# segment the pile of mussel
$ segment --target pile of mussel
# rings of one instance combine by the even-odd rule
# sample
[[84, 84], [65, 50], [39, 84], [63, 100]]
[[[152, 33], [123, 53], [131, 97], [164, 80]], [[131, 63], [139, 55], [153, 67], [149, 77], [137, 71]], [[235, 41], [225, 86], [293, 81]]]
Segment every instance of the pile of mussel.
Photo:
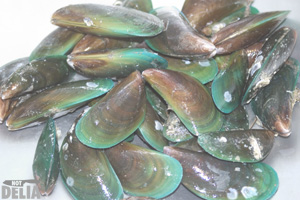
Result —
[[[251, 6], [252, 0], [186, 0], [181, 11], [174, 7], [152, 8], [151, 0], [118, 0], [113, 6], [90, 4], [70, 5], [57, 10], [50, 21], [59, 27], [45, 38], [33, 51], [29, 57], [16, 60], [0, 68], [0, 120], [12, 131], [47, 122], [38, 142], [33, 164], [33, 173], [42, 195], [50, 195], [60, 172], [65, 187], [75, 199], [158, 199], [166, 197], [175, 191], [180, 184], [199, 197], [206, 199], [270, 199], [276, 192], [279, 184], [277, 173], [268, 165], [261, 162], [270, 152], [277, 135], [285, 137], [291, 135], [291, 118], [293, 107], [300, 95], [296, 85], [300, 70], [299, 62], [290, 56], [295, 46], [297, 34], [291, 27], [279, 27], [288, 15], [289, 11], [260, 12]], [[68, 132], [59, 150], [55, 123], [53, 119], [74, 111], [79, 108], [84, 108]], [[143, 147], [133, 144], [134, 134], [138, 135], [150, 148]], [[254, 113], [261, 128], [253, 129], [254, 120], [247, 117], [250, 111]]]

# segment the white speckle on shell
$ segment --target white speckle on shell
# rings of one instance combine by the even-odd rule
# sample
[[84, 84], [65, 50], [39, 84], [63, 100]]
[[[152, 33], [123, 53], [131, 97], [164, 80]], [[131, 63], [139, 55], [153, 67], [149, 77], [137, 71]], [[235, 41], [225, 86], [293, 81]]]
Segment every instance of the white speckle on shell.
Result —
[[237, 190], [233, 188], [229, 188], [228, 190], [230, 191], [227, 193], [227, 198], [231, 200], [233, 200], [237, 199], [238, 195], [238, 191]]
[[95, 88], [99, 86], [97, 83], [92, 82], [88, 82], [87, 81], [86, 86], [93, 88]]
[[254, 197], [258, 195], [257, 190], [256, 188], [248, 186], [244, 186], [241, 190], [241, 192], [245, 199], [249, 199]]
[[66, 182], [68, 186], [72, 187], [74, 184], [74, 179], [71, 177], [67, 177]]
[[232, 100], [232, 96], [230, 92], [229, 91], [225, 91], [224, 96], [224, 100], [227, 102], [231, 102]]

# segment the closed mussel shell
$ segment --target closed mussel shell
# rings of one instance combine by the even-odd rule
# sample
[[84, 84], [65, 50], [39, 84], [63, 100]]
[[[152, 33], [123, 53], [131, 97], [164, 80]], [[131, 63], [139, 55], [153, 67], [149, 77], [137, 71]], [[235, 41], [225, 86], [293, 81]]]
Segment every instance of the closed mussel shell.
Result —
[[92, 34], [100, 36], [125, 37], [132, 37], [136, 36], [141, 37], [147, 37], [154, 36], [158, 34], [163, 31], [164, 25], [162, 21], [156, 17], [150, 14], [140, 11], [133, 9], [123, 7], [119, 6], [114, 6], [95, 4], [77, 4], [67, 6], [60, 9], [55, 12], [52, 17], [52, 23], [59, 26], [69, 28], [76, 31], [88, 34]]
[[201, 133], [219, 130], [222, 126], [223, 120], [223, 116], [217, 109], [214, 104], [211, 96], [209, 92], [200, 82], [193, 78], [183, 73], [169, 70], [148, 69], [143, 72], [143, 77], [151, 86], [155, 90], [160, 94], [170, 107], [176, 114], [189, 131], [193, 134], [197, 136]]
[[185, 17], [177, 8], [173, 7], [161, 7], [154, 10], [150, 12], [155, 15], [165, 22], [166, 30], [157, 36], [146, 40], [147, 45], [152, 49], [162, 54], [175, 57], [190, 58], [206, 58], [211, 57], [215, 55], [215, 46], [206, 38], [198, 33], [191, 27], [189, 23]]
[[196, 152], [174, 147], [165, 147], [164, 152], [178, 160], [182, 164], [183, 170], [183, 175], [182, 184], [189, 190], [198, 196], [205, 199], [215, 199], [219, 200], [232, 199], [270, 199], [276, 192], [278, 188], [278, 177], [276, 172], [269, 165], [262, 163], [246, 164], [223, 161], [213, 157], [206, 153], [202, 153]]
[[280, 68], [285, 61], [289, 58], [293, 50], [296, 43], [297, 35], [296, 30], [286, 27], [282, 27], [271, 35], [268, 39], [264, 44], [260, 52], [257, 56], [252, 66], [249, 71], [249, 76], [246, 87], [245, 93], [242, 100], [242, 104], [250, 103], [251, 99], [255, 97], [260, 88], [264, 87], [269, 84], [272, 78]]
[[158, 199], [163, 198], [174, 192], [181, 182], [182, 176], [182, 167], [178, 161], [164, 154], [125, 142], [124, 142], [104, 151], [119, 178], [125, 192], [133, 196], [144, 196]]
[[269, 85], [261, 90], [253, 101], [251, 101], [251, 106], [254, 112], [266, 128], [275, 132], [282, 136], [289, 136], [291, 133], [291, 127], [292, 115], [293, 107], [295, 103], [295, 99], [294, 95], [295, 88], [299, 75], [300, 69], [299, 62], [293, 58], [289, 58], [284, 64], [281, 68], [272, 79]]
[[103, 98], [92, 107], [80, 120], [76, 126], [76, 134], [79, 140], [84, 144], [90, 147], [97, 148], [109, 148], [119, 143], [128, 137], [140, 126], [144, 119], [146, 110], [146, 100], [143, 81], [140, 73], [136, 71], [123, 80], [117, 85]]
[[205, 84], [214, 79], [218, 72], [218, 66], [215, 60], [214, 59], [200, 60], [190, 60], [178, 59], [170, 57], [163, 57], [168, 61], [168, 65], [167, 69], [171, 70], [176, 71], [182, 72], [195, 78], [203, 84]]
[[233, 23], [229, 25], [222, 29], [214, 35], [211, 40], [215, 45], [217, 49], [217, 54], [227, 54], [246, 47], [251, 45], [259, 41], [268, 34], [272, 31], [285, 19], [289, 12], [287, 11], [276, 11], [272, 12], [268, 12], [250, 16]]
[[88, 80], [65, 83], [48, 89], [38, 94], [31, 97], [14, 109], [6, 122], [9, 130], [15, 130], [35, 125], [46, 120], [50, 116], [54, 117], [58, 117], [70, 112], [86, 103], [86, 102], [103, 94], [109, 91], [113, 86], [113, 81], [109, 79], [98, 79], [96, 80]]
[[138, 131], [142, 136], [145, 141], [152, 147], [157, 150], [162, 152], [164, 146], [168, 146], [169, 142], [163, 136], [163, 122], [162, 122], [157, 114], [148, 101], [147, 100], [146, 107], [146, 113], [144, 122], [142, 123], [138, 129]]
[[250, 130], [241, 130], [218, 132], [213, 132], [202, 134], [198, 138], [198, 142], [203, 149], [207, 152], [213, 156], [222, 160], [237, 162], [258, 162], [264, 159], [270, 152], [273, 146], [274, 140], [274, 133], [270, 131], [266, 130], [258, 130], [252, 129]]
[[74, 132], [76, 124], [78, 120], [78, 118], [69, 131], [62, 144], [60, 154], [61, 176], [64, 184], [75, 200], [79, 200], [83, 199], [87, 200], [104, 199], [102, 200], [121, 199], [123, 196], [123, 190], [119, 180], [114, 171], [106, 156], [103, 151], [95, 149], [90, 148], [84, 145], [79, 141]]
[[78, 40], [79, 42], [84, 35], [79, 33], [74, 32], [65, 28], [57, 28], [57, 29], [50, 33], [47, 37], [43, 39], [40, 43], [33, 51], [29, 57], [30, 61], [37, 59], [42, 58], [49, 56], [53, 56], [64, 55], [70, 51], [72, 50], [72, 48], [77, 44]]
[[218, 64], [221, 63], [226, 63], [224, 68], [222, 68], [217, 76], [213, 81], [211, 89], [214, 102], [217, 107], [221, 112], [226, 113], [230, 113], [240, 105], [243, 95], [244, 88], [246, 84], [246, 81], [248, 69], [248, 59], [246, 53], [242, 50], [234, 53], [230, 55], [224, 56], [219, 57], [216, 59]]
[[211, 0], [207, 1], [203, 0], [185, 0], [182, 10], [182, 11], [185, 15], [191, 24], [191, 26], [200, 32], [201, 32], [202, 28], [208, 24], [209, 23], [216, 22], [227, 16], [229, 14], [247, 5], [247, 0]]
[[86, 52], [82, 54], [72, 54], [68, 56], [68, 61], [69, 65], [73, 68], [79, 73], [85, 76], [92, 77], [103, 77], [101, 78], [110, 77], [117, 77], [115, 78], [125, 77], [137, 70], [141, 72], [146, 69], [151, 68], [161, 68], [163, 69], [167, 67], [167, 61], [163, 58], [153, 53], [148, 50], [140, 48], [122, 48], [124, 49], [111, 50], [102, 52]]
[[49, 118], [42, 132], [37, 145], [35, 153], [34, 160], [32, 167], [34, 177], [37, 182], [37, 185], [42, 196], [43, 195], [50, 195], [54, 188], [57, 179], [59, 174], [60, 165], [59, 164], [59, 149], [56, 134], [56, 127], [54, 122], [52, 118]]
[[51, 57], [40, 59], [35, 60], [31, 62], [25, 66], [20, 68], [13, 73], [3, 84], [2, 82], [1, 91], [1, 95], [2, 99], [6, 99], [15, 97], [25, 93], [32, 92], [41, 89], [45, 88], [45, 87], [57, 84], [67, 79], [69, 73], [68, 66], [65, 56], [57, 56], [55, 57]]

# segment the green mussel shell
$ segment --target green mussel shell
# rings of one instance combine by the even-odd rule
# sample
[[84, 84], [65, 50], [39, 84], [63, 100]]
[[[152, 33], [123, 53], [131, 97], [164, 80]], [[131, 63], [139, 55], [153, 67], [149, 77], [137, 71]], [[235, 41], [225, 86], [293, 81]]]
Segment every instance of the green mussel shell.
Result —
[[192, 27], [198, 31], [201, 32], [202, 28], [208, 24], [208, 23], [217, 22], [235, 11], [247, 5], [247, 0], [211, 0], [207, 1], [203, 0], [199, 1], [200, 0], [185, 0], [182, 10], [182, 11], [189, 21]]
[[14, 109], [6, 122], [9, 130], [15, 130], [38, 124], [44, 121], [49, 117], [58, 117], [72, 111], [78, 107], [83, 105], [88, 101], [101, 95], [109, 91], [113, 86], [113, 81], [109, 79], [98, 79], [96, 80], [89, 80], [73, 82], [62, 84], [51, 88], [31, 97]]
[[169, 145], [169, 142], [163, 136], [163, 123], [150, 104], [147, 101], [146, 106], [146, 113], [144, 122], [142, 123], [138, 129], [138, 131], [142, 136], [145, 141], [152, 147], [157, 150], [163, 152], [163, 147]]
[[299, 62], [295, 59], [289, 58], [284, 64], [281, 68], [272, 79], [269, 85], [261, 90], [253, 101], [251, 101], [251, 106], [254, 112], [260, 120], [264, 127], [277, 133], [282, 136], [289, 136], [291, 132], [291, 127], [292, 115], [293, 107], [295, 103], [295, 99], [294, 94], [296, 84], [299, 76], [300, 68]]
[[213, 99], [215, 104], [220, 111], [224, 113], [230, 113], [235, 109], [241, 104], [241, 100], [243, 96], [244, 89], [246, 82], [248, 70], [248, 58], [245, 52], [242, 50], [234, 53], [230, 55], [226, 56], [219, 57], [216, 59], [218, 64], [221, 63], [226, 63], [226, 67], [222, 68], [217, 76], [213, 81], [211, 89]]
[[[219, 21], [211, 24], [203, 28], [201, 31], [203, 33], [207, 36], [211, 36], [211, 35], [216, 33], [231, 23], [238, 21], [244, 18], [247, 11], [247, 9], [246, 7], [242, 7], [242, 8], [230, 14]], [[249, 14], [251, 15], [258, 14], [259, 12], [257, 9], [251, 6], [250, 5]]]
[[247, 17], [231, 24], [222, 29], [213, 36], [211, 40], [217, 48], [217, 54], [227, 54], [246, 47], [251, 45], [259, 41], [268, 34], [272, 32], [286, 17], [290, 11], [275, 11], [273, 12], [268, 12], [250, 16]]
[[166, 68], [170, 70], [182, 72], [195, 78], [203, 84], [205, 84], [214, 79], [218, 72], [218, 66], [215, 60], [214, 59], [200, 60], [181, 60], [174, 58], [168, 57], [164, 57], [168, 62], [168, 67]]
[[202, 198], [210, 200], [215, 200], [235, 199], [239, 200], [246, 199], [262, 199], [260, 200], [270, 199], [277, 191], [279, 183], [277, 173], [268, 165], [263, 163], [247, 164], [224, 161], [212, 157], [206, 153], [201, 153], [173, 147], [165, 147], [164, 152], [178, 160], [182, 164], [183, 170], [183, 175], [182, 184], [193, 193]]
[[251, 99], [255, 97], [260, 88], [264, 87], [270, 83], [270, 81], [274, 75], [280, 68], [284, 62], [288, 59], [291, 54], [296, 43], [297, 34], [295, 30], [287, 27], [282, 27], [271, 35], [267, 41], [264, 44], [260, 52], [257, 56], [255, 61], [250, 70], [249, 74], [248, 83], [246, 87], [245, 93], [241, 102], [244, 104], [250, 103]]
[[60, 165], [59, 164], [59, 149], [56, 134], [56, 129], [55, 124], [52, 118], [49, 118], [43, 130], [38, 142], [35, 153], [34, 160], [32, 168], [34, 177], [37, 182], [37, 185], [42, 196], [43, 195], [50, 195], [54, 188], [57, 179], [59, 174]]
[[163, 136], [167, 139], [172, 142], [180, 142], [192, 139], [194, 137], [184, 125], [176, 115], [173, 111], [170, 111], [168, 115], [168, 118], [164, 124], [163, 129]]
[[61, 175], [64, 184], [67, 189], [75, 200], [94, 200], [98, 199], [105, 200], [118, 199], [122, 199], [123, 195], [123, 190], [120, 182], [106, 156], [103, 151], [95, 149], [90, 148], [84, 145], [79, 141], [74, 132], [76, 124], [78, 120], [78, 118], [69, 131], [62, 144], [60, 153]]
[[148, 101], [152, 107], [156, 112], [164, 121], [167, 120], [167, 105], [166, 103], [157, 92], [150, 87], [151, 86], [146, 85], [145, 87], [146, 91], [146, 97]]
[[165, 55], [169, 56], [187, 58], [207, 58], [211, 57], [215, 55], [215, 46], [206, 38], [195, 31], [189, 24], [189, 23], [185, 17], [177, 8], [173, 7], [163, 7], [155, 9], [150, 12], [155, 15], [165, 22], [166, 30], [157, 36], [146, 40], [147, 45], [153, 50]]
[[105, 153], [119, 178], [125, 192], [133, 196], [144, 196], [158, 199], [163, 198], [174, 192], [181, 182], [182, 176], [182, 167], [178, 161], [164, 154], [128, 143], [124, 142], [116, 146], [105, 150]]
[[103, 98], [97, 103], [81, 118], [76, 126], [76, 135], [81, 142], [86, 145], [93, 148], [109, 148], [119, 143], [131, 135], [141, 124], [144, 120], [146, 109], [146, 100], [143, 81], [140, 73], [136, 71], [123, 80], [117, 85]]
[[166, 68], [168, 64], [166, 60], [158, 55], [153, 53], [148, 50], [140, 48], [122, 48], [124, 49], [111, 50], [103, 52], [86, 52], [82, 54], [72, 54], [68, 56], [68, 61], [69, 65], [73, 68], [79, 73], [85, 76], [92, 77], [103, 77], [101, 78], [110, 77], [126, 77], [130, 74], [136, 70], [142, 71], [149, 68]]
[[156, 17], [150, 14], [140, 11], [133, 9], [123, 7], [119, 6], [114, 6], [94, 4], [79, 4], [75, 5], [70, 5], [62, 8], [58, 10], [53, 14], [51, 22], [56, 25], [72, 29], [72, 30], [88, 34], [98, 35], [98, 36], [121, 37], [131, 37], [135, 36], [140, 37], [149, 37], [154, 36], [162, 32], [164, 28], [164, 25], [162, 21]]
[[120, 38], [116, 39], [112, 38], [102, 37], [91, 35], [88, 34], [83, 37], [76, 45], [73, 50], [72, 53], [73, 54], [81, 53], [91, 51], [98, 51], [110, 49], [129, 48], [135, 47], [140, 44], [138, 40], [128, 39], [124, 39]]
[[8, 99], [14, 97], [19, 96], [25, 93], [32, 92], [53, 85], [57, 84], [63, 81], [67, 78], [69, 73], [68, 66], [65, 56], [59, 56], [55, 57], [50, 57], [36, 60], [32, 61], [27, 65], [18, 69], [2, 84], [1, 89], [1, 95], [2, 99]]
[[151, 85], [151, 87], [155, 90], [160, 94], [170, 107], [176, 114], [189, 131], [196, 136], [202, 133], [214, 131], [218, 131], [222, 126], [223, 116], [217, 109], [214, 104], [211, 96], [209, 92], [200, 82], [193, 78], [183, 73], [169, 70], [148, 69], [143, 72], [144, 79]]
[[69, 29], [63, 28], [57, 28], [57, 29], [50, 33], [47, 37], [43, 39], [40, 43], [33, 51], [29, 57], [30, 61], [37, 59], [46, 57], [51, 56], [65, 55], [66, 54], [82, 39], [84, 35], [82, 34], [71, 31]]
[[222, 129], [221, 127], [220, 131], [241, 130], [249, 129], [249, 124], [248, 115], [245, 109], [240, 105], [232, 112], [228, 114], [224, 115], [224, 119]]
[[202, 134], [198, 137], [198, 142], [203, 149], [208, 153], [217, 158], [223, 160], [237, 162], [258, 162], [264, 159], [270, 152], [273, 146], [274, 140], [274, 133], [270, 131], [266, 130], [258, 130], [252, 129], [250, 130], [240, 130], [220, 132], [214, 132]]
[[117, 0], [114, 4], [114, 5], [121, 6], [129, 8], [131, 8], [142, 11], [148, 13], [153, 9], [152, 2], [151, 0]]

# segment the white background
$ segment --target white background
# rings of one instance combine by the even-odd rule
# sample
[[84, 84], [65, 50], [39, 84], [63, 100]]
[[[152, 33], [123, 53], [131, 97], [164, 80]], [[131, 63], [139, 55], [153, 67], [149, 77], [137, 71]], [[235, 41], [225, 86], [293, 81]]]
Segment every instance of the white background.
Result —
[[[0, 66], [17, 58], [29, 56], [31, 52], [43, 38], [56, 28], [50, 23], [50, 19], [53, 12], [59, 8], [70, 4], [85, 3], [92, 3], [111, 4], [115, 1], [109, 0], [95, 0], [91, 1], [77, 0], [28, 0], [24, 1], [18, 0], [2, 1], [0, 4]], [[0, 125], [0, 186], [4, 180], [19, 179], [33, 179], [31, 168], [32, 162], [37, 140], [41, 132], [42, 126], [9, 133], [4, 125]], [[300, 106], [297, 104], [294, 110], [292, 135], [288, 139], [277, 138], [273, 149], [270, 156], [264, 161], [269, 164], [278, 172], [280, 183], [279, 190], [273, 199], [277, 200], [290, 199], [299, 199], [300, 169], [299, 149], [300, 141], [300, 119]], [[288, 17], [286, 24], [291, 26], [296, 29], [300, 33], [300, 0], [257, 0], [254, 5], [261, 11], [288, 10], [292, 11]], [[44, 199], [66, 200], [72, 199], [62, 184], [60, 178], [52, 195]], [[60, 143], [77, 114], [73, 114], [55, 121], [61, 130], [62, 134], [59, 140]], [[164, 0], [153, 0], [153, 7], [174, 5], [180, 9], [183, 4], [183, 0]], [[181, 187], [177, 192], [167, 199], [196, 199], [196, 197]], [[295, 50], [293, 56], [300, 60], [300, 43], [298, 42]]]

